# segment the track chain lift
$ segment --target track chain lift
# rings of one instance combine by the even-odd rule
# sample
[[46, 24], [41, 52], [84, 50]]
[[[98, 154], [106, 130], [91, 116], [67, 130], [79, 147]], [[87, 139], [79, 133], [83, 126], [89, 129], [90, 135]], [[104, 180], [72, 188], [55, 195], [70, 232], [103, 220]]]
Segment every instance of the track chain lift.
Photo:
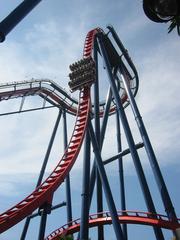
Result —
[[90, 86], [94, 81], [95, 83], [96, 75], [96, 69], [94, 59], [93, 61], [92, 57], [88, 57], [81, 60], [70, 65], [69, 67], [72, 72], [69, 75], [70, 80], [68, 84], [72, 92], [76, 91], [76, 90], [84, 88], [86, 86]]

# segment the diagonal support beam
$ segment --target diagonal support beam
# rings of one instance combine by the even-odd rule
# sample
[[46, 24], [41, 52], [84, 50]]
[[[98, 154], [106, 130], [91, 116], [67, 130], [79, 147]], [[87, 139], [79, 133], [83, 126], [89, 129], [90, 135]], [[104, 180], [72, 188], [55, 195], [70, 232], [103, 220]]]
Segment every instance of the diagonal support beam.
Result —
[[105, 170], [102, 160], [99, 146], [94, 132], [93, 127], [91, 122], [89, 122], [89, 124], [88, 128], [92, 143], [93, 149], [95, 155], [96, 163], [99, 173], [104, 191], [107, 202], [108, 207], [112, 218], [112, 221], [115, 233], [117, 240], [124, 240], [123, 232], [119, 223], [117, 211], [115, 205], [111, 191], [110, 187]]
[[[155, 207], [153, 201], [150, 191], [142, 166], [139, 156], [136, 149], [135, 144], [130, 128], [124, 109], [122, 105], [120, 96], [119, 95], [118, 90], [115, 83], [110, 64], [108, 58], [107, 52], [104, 43], [104, 37], [103, 33], [99, 33], [98, 35], [98, 39], [102, 55], [104, 59], [108, 75], [111, 88], [116, 102], [117, 108], [124, 130], [129, 147], [136, 170], [144, 197], [147, 207], [149, 212], [156, 213]], [[154, 232], [157, 239], [158, 240], [164, 240], [164, 237], [162, 232], [161, 229], [155, 228], [154, 226]]]
[[[46, 153], [41, 169], [37, 182], [36, 187], [37, 187], [41, 184], [45, 171], [49, 157], [56, 134], [58, 128], [62, 113], [62, 110], [59, 110], [59, 112], [57, 118], [49, 143]], [[26, 218], [22, 233], [20, 239], [21, 240], [25, 240], [26, 238], [27, 233], [31, 219], [30, 216]], [[43, 218], [45, 219], [45, 215]]]

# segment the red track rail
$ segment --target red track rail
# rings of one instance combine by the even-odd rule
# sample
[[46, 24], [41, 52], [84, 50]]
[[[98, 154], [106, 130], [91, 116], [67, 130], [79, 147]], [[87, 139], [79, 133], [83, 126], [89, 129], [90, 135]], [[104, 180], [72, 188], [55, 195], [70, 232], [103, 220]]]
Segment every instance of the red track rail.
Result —
[[[1, 93], [0, 96], [1, 97], [8, 100], [12, 97], [20, 97], [26, 95], [35, 95], [39, 94], [41, 97], [43, 94], [49, 96], [58, 104], [62, 105], [74, 114], [77, 112], [76, 123], [70, 140], [67, 148], [64, 154], [54, 170], [46, 180], [28, 196], [23, 200], [5, 212], [0, 215], [0, 234], [16, 224], [29, 215], [36, 209], [40, 207], [47, 202], [51, 202], [54, 193], [64, 180], [70, 171], [73, 166], [78, 155], [82, 144], [85, 132], [87, 125], [88, 118], [91, 106], [90, 99], [90, 87], [86, 87], [80, 91], [79, 104], [77, 110], [63, 102], [63, 99], [60, 98], [52, 92], [45, 88], [40, 89], [38, 88], [20, 89], [10, 92]], [[86, 38], [84, 47], [83, 56], [85, 58], [91, 56], [95, 35], [102, 30], [98, 28], [93, 30], [88, 33]], [[126, 95], [122, 97], [122, 102], [126, 101], [127, 96]], [[115, 110], [115, 106], [109, 111], [112, 112]]]
[[[60, 106], [64, 108], [70, 113], [74, 115], [76, 115], [77, 111], [77, 104], [74, 104], [72, 101], [71, 103], [66, 101], [66, 97], [61, 96], [62, 94], [61, 95], [44, 86], [24, 88], [24, 86], [22, 86], [22, 89], [18, 89], [9, 91], [0, 92], [0, 101], [6, 100], [23, 97], [24, 96], [34, 96], [38, 95], [44, 99], [45, 99], [49, 98], [54, 106]], [[121, 96], [122, 104], [127, 103], [127, 94], [126, 96], [125, 93]], [[109, 114], [111, 114], [115, 113], [116, 109], [116, 105], [114, 104], [113, 104], [110, 109]], [[99, 113], [101, 118], [103, 116], [104, 110], [103, 105], [101, 106], [100, 107], [100, 111]]]
[[22, 87], [22, 89], [15, 90], [9, 91], [4, 92], [0, 93], [0, 101], [5, 100], [14, 99], [12, 98], [17, 98], [25, 96], [33, 96], [38, 95], [42, 97], [43, 98], [47, 98], [47, 96], [51, 99], [54, 104], [54, 105], [58, 106], [62, 106], [62, 107], [67, 109], [68, 111], [74, 115], [78, 114], [77, 113], [77, 108], [68, 103], [62, 99], [62, 97], [51, 90], [45, 87], [32, 87], [26, 88]]
[[73, 133], [68, 146], [63, 156], [54, 170], [46, 180], [33, 192], [23, 200], [10, 209], [0, 215], [0, 233], [4, 232], [11, 227], [16, 224], [24, 218], [29, 215], [36, 209], [41, 206], [46, 202], [48, 202], [51, 198], [54, 192], [60, 185], [64, 180], [71, 169], [77, 157], [81, 147], [85, 132], [86, 127], [90, 108], [90, 89], [86, 88], [81, 91], [80, 94], [79, 107], [78, 111], [75, 125]]
[[[120, 223], [137, 224], [154, 226], [167, 229], [174, 230], [180, 227], [180, 223], [169, 221], [167, 217], [163, 215], [159, 215], [159, 214], [155, 215], [151, 213], [144, 212], [126, 211], [118, 211], [118, 215]], [[80, 223], [81, 219], [79, 218], [61, 227], [50, 234], [45, 240], [59, 240], [60, 238], [61, 237], [78, 232], [79, 232], [80, 228]], [[109, 212], [102, 212], [104, 213], [100, 213], [94, 214], [89, 216], [89, 228], [102, 225], [112, 224], [112, 220]]]
[[[4, 84], [0, 85], [0, 101], [7, 100], [15, 98], [31, 96], [38, 95], [48, 101], [55, 106], [62, 106], [62, 107], [67, 109], [68, 112], [74, 115], [76, 115], [78, 106], [77, 102], [79, 102], [75, 99], [72, 99], [65, 91], [65, 90], [60, 87], [55, 83], [54, 82], [47, 79], [46, 79], [38, 81], [38, 80], [27, 81], [14, 83]], [[103, 31], [99, 28], [98, 28], [91, 31], [87, 34], [84, 46], [83, 57], [85, 58], [91, 55], [92, 49], [93, 49], [94, 39], [95, 36], [98, 32]], [[121, 100], [125, 107], [128, 105], [126, 92], [124, 91], [122, 92], [121, 93]], [[100, 104], [99, 109], [99, 114], [102, 118], [104, 111], [105, 102], [103, 101], [104, 102]], [[115, 113], [116, 109], [116, 105], [113, 100], [110, 109], [109, 114], [111, 114]], [[7, 91], [8, 87], [10, 89], [12, 89]], [[93, 111], [93, 106], [92, 108], [92, 113]]]
[[[36, 209], [42, 206], [46, 202], [51, 201], [54, 192], [60, 185], [64, 180], [70, 171], [79, 153], [83, 140], [87, 124], [91, 105], [90, 100], [90, 88], [86, 87], [80, 91], [79, 104], [75, 126], [70, 140], [67, 148], [63, 156], [54, 170], [46, 180], [28, 196], [23, 200], [5, 212], [0, 215], [0, 234], [16, 224], [23, 219], [32, 213]], [[96, 29], [89, 32], [86, 38], [84, 49], [84, 53], [83, 54], [84, 58], [91, 56], [94, 41], [94, 37], [98, 30]]]

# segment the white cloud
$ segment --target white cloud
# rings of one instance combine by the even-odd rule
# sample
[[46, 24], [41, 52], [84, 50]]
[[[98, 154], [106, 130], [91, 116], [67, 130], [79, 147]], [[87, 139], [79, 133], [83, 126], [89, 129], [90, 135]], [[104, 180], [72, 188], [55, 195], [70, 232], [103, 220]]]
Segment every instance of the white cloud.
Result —
[[[147, 51], [147, 55], [142, 59], [143, 64], [140, 70], [140, 85], [139, 96], [137, 97], [141, 112], [147, 123], [150, 134], [155, 146], [155, 149], [163, 156], [163, 151], [167, 148], [174, 153], [174, 148], [178, 149], [178, 142], [177, 140], [180, 132], [179, 121], [179, 113], [180, 105], [179, 90], [180, 86], [179, 77], [179, 66], [178, 61], [180, 53], [180, 50], [175, 39], [170, 42], [164, 39], [164, 42], [159, 43], [159, 45], [153, 47]], [[166, 158], [163, 160], [169, 162]]]
[[[32, 27], [32, 31], [27, 32], [24, 41], [25, 45], [15, 42], [11, 42], [6, 46], [2, 47], [1, 58], [0, 56], [1, 78], [4, 81], [16, 81], [21, 80], [26, 77], [34, 77], [39, 76], [48, 77], [55, 76], [60, 84], [67, 86], [67, 76], [69, 61], [75, 59], [74, 55], [78, 56], [82, 48], [83, 40], [82, 32], [84, 32], [84, 24], [80, 25], [79, 29], [73, 29], [73, 26], [69, 25], [63, 30], [59, 28], [58, 23], [51, 19], [43, 24], [36, 24]], [[144, 117], [151, 120], [155, 118], [154, 115], [161, 110], [171, 109], [172, 110], [178, 107], [178, 101], [174, 102], [174, 96], [178, 97], [178, 91], [179, 81], [175, 80], [170, 82], [170, 79], [178, 79], [178, 61], [174, 58], [178, 58], [178, 53], [176, 50], [178, 46], [175, 41], [171, 41], [171, 48], [166, 40], [164, 42], [155, 47], [151, 47], [151, 49], [146, 51], [146, 56], [137, 63], [140, 68], [140, 88], [137, 99], [140, 108]], [[151, 127], [151, 136], [160, 153], [168, 143], [167, 138], [175, 139], [179, 131], [178, 129], [172, 137], [172, 129], [176, 128], [177, 130], [178, 125], [177, 121], [172, 122], [170, 131], [167, 131], [163, 141], [158, 139], [162, 139], [163, 129], [158, 127], [158, 123], [155, 121]], [[28, 140], [26, 144], [30, 148], [26, 148], [25, 153], [18, 153], [18, 161], [21, 162], [24, 155], [33, 158], [39, 155], [38, 152], [40, 150], [34, 147], [38, 144], [33, 140]], [[14, 133], [13, 129], [18, 129], [18, 124], [17, 119], [12, 123], [8, 123], [8, 118], [5, 123], [12, 127], [9, 136], [2, 141], [7, 142], [6, 150], [9, 145], [9, 139], [12, 139]], [[135, 30], [144, 28], [144, 21], [143, 23], [140, 18], [128, 25], [131, 28]], [[44, 138], [45, 139], [47, 135], [44, 130], [43, 134], [36, 135], [37, 142]], [[165, 128], [167, 125], [164, 119], [161, 119], [161, 128], [163, 123]], [[106, 146], [110, 143], [110, 138], [106, 137], [107, 141]], [[106, 147], [105, 155], [109, 153], [110, 155], [109, 149]], [[17, 171], [22, 171], [26, 169], [22, 166]], [[45, 122], [46, 117], [41, 118], [41, 122]], [[109, 135], [116, 130], [111, 128]], [[35, 171], [36, 163], [34, 166], [30, 171]], [[26, 171], [31, 168], [27, 163]], [[29, 130], [29, 138], [31, 138], [31, 130]], [[4, 135], [5, 130], [3, 127], [2, 134]], [[9, 63], [11, 62], [10, 66], [11, 71], [9, 71]], [[4, 167], [7, 172], [9, 167]], [[164, 71], [165, 66], [168, 71]], [[30, 149], [35, 149], [32, 153]], [[35, 133], [39, 133], [37, 129]], [[24, 45], [28, 46], [26, 49]], [[9, 161], [11, 162], [11, 156]]]
[[[135, 65], [137, 66], [140, 77], [140, 88], [137, 97], [137, 101], [151, 139], [156, 151], [161, 164], [167, 165], [172, 159], [168, 158], [164, 153], [179, 153], [179, 149], [178, 142], [180, 133], [179, 114], [179, 89], [180, 85], [179, 76], [179, 41], [175, 38], [169, 38], [153, 46], [153, 41], [150, 45], [144, 44], [143, 49], [137, 44], [139, 35], [135, 34], [143, 32], [149, 23], [143, 22], [141, 17], [137, 18], [138, 13], [136, 11], [134, 15], [128, 14], [121, 23], [116, 22], [120, 35], [129, 42], [137, 37], [136, 42], [131, 42], [133, 51]], [[97, 9], [92, 8], [91, 11], [82, 11], [79, 18], [67, 22], [66, 26], [61, 26], [53, 19], [48, 19], [43, 23], [35, 23], [19, 43], [11, 40], [8, 44], [1, 45], [0, 66], [0, 72], [1, 82], [17, 81], [25, 79], [38, 78], [45, 77], [54, 79], [63, 87], [67, 86], [68, 65], [74, 61], [81, 57], [84, 38], [89, 26], [96, 21], [94, 17], [98, 16], [99, 24], [103, 17], [103, 23], [111, 19], [108, 15], [109, 11], [101, 12], [102, 3]], [[19, 115], [20, 116], [2, 118], [0, 126], [1, 164], [0, 174], [6, 173], [8, 177], [4, 177], [4, 182], [1, 181], [0, 190], [5, 195], [19, 195], [18, 185], [24, 177], [28, 183], [34, 185], [34, 177], [26, 177], [37, 175], [47, 147], [49, 137], [51, 133], [55, 119], [56, 113], [48, 111], [43, 113]], [[103, 159], [116, 153], [116, 129], [113, 121], [110, 121], [110, 126], [107, 133], [103, 153]], [[73, 180], [73, 188], [79, 190], [80, 172], [82, 173], [83, 150], [81, 154], [76, 163], [72, 171], [75, 176]], [[57, 145], [51, 156], [51, 161], [48, 166], [48, 171], [53, 168], [63, 151], [62, 137], [56, 140]], [[135, 129], [134, 118], [130, 115], [128, 109], [128, 116], [133, 125], [132, 129], [137, 143], [141, 140], [138, 133]], [[125, 164], [127, 168], [125, 173], [132, 174], [131, 167], [132, 162], [127, 156]], [[117, 173], [117, 167], [109, 165], [109, 173], [114, 175], [115, 170]], [[69, 136], [72, 131], [73, 122], [70, 121]], [[141, 153], [143, 164], [146, 164], [146, 160]], [[14, 101], [11, 101], [9, 107], [13, 106]], [[13, 176], [8, 182], [9, 174]], [[123, 147], [128, 146], [124, 142]], [[173, 162], [179, 161], [174, 158]], [[143, 41], [146, 42], [146, 36]], [[113, 5], [109, 7], [112, 9]]]

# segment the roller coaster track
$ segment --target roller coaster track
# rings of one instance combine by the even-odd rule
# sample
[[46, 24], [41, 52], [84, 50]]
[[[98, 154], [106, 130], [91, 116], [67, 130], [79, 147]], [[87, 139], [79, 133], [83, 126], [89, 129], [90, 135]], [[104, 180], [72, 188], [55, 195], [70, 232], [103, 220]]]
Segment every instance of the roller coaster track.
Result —
[[[69, 114], [77, 115], [78, 104], [78, 100], [71, 96], [65, 89], [60, 87], [58, 84], [51, 80], [47, 79], [31, 79], [33, 80], [0, 84], [0, 101], [10, 100], [16, 98], [24, 98], [30, 96], [35, 96], [37, 95], [44, 99], [44, 103], [48, 102], [52, 106], [65, 108]], [[91, 50], [92, 52], [93, 41], [91, 38], [91, 30], [87, 36], [84, 47], [84, 57], [87, 57]], [[139, 83], [138, 82], [138, 78], [135, 73], [134, 76], [129, 76], [129, 83], [132, 91], [135, 96], [137, 92]], [[119, 88], [119, 92], [122, 102], [125, 108], [129, 104], [125, 90], [120, 82], [116, 78]], [[105, 101], [101, 101], [99, 104], [99, 114], [102, 118], [105, 107]], [[109, 115], [115, 113], [116, 109], [116, 105], [114, 99], [111, 100], [111, 106], [109, 111]], [[0, 113], [0, 116], [15, 113], [23, 112], [21, 108], [17, 111], [4, 113]], [[125, 55], [122, 51], [120, 58]], [[123, 65], [126, 71], [127, 69], [125, 65]], [[92, 114], [93, 112], [93, 103], [92, 105]], [[97, 31], [101, 31], [99, 28]], [[38, 108], [40, 109], [44, 108], [44, 105], [42, 108]]]
[[[66, 109], [71, 114], [76, 115], [76, 121], [72, 135], [64, 154], [55, 168], [48, 178], [28, 196], [20, 202], [5, 212], [0, 215], [0, 234], [16, 224], [29, 215], [38, 208], [43, 206], [46, 202], [51, 204], [53, 194], [61, 184], [69, 173], [75, 162], [81, 147], [86, 129], [90, 110], [93, 114], [93, 105], [91, 105], [90, 94], [90, 87], [85, 87], [80, 91], [79, 100], [77, 100], [69, 95], [65, 90], [49, 79], [42, 79], [40, 80], [36, 80], [17, 82], [6, 84], [0, 84], [0, 101], [8, 100], [16, 98], [38, 95], [54, 106]], [[92, 52], [95, 36], [101, 29], [97, 28], [89, 32], [86, 37], [83, 54], [83, 58], [87, 58], [92, 55]], [[97, 214], [96, 219], [90, 216], [89, 222], [90, 226], [101, 224], [106, 224], [111, 223], [111, 219], [106, 212], [106, 216], [99, 219]], [[134, 222], [140, 222], [141, 217], [137, 218], [130, 216], [125, 219], [125, 216], [120, 215], [120, 221]], [[120, 96], [124, 107], [128, 105], [127, 96], [124, 89], [121, 88]], [[99, 106], [100, 116], [103, 116], [105, 101], [102, 101]], [[116, 105], [112, 98], [111, 108], [110, 109], [109, 114], [113, 114], [116, 109]], [[79, 230], [79, 224], [73, 224], [78, 221], [72, 223], [72, 231], [75, 232]], [[144, 216], [145, 222], [149, 222], [150, 218]], [[132, 83], [132, 92], [137, 87], [136, 82], [134, 87]], [[71, 229], [66, 228], [67, 232], [71, 231]], [[63, 234], [61, 229], [58, 233]], [[47, 239], [57, 239], [48, 237]], [[137, 91], [133, 93], [135, 95]], [[167, 221], [163, 224], [167, 223]]]
[[[70, 171], [77, 157], [81, 147], [86, 129], [90, 110], [91, 106], [90, 99], [90, 87], [84, 87], [80, 92], [79, 99], [79, 103], [76, 120], [73, 132], [67, 148], [66, 149], [61, 159], [54, 170], [46, 180], [28, 196], [23, 200], [5, 212], [0, 215], [0, 234], [16, 224], [23, 219], [29, 215], [36, 209], [40, 207], [46, 203], [51, 203], [53, 195], [55, 191], [60, 185], [64, 180]], [[84, 52], [83, 57], [85, 58], [91, 56], [95, 34], [100, 30], [96, 29], [91, 31], [87, 35], [84, 48]], [[27, 88], [19, 90], [15, 89], [15, 93], [13, 97], [19, 96], [22, 94], [34, 94], [39, 92], [38, 88], [32, 88], [30, 92]], [[9, 96], [10, 99], [12, 97], [9, 92], [5, 94]], [[5, 97], [5, 95], [2, 94], [1, 97]], [[67, 108], [71, 109], [72, 112], [72, 108]]]
[[0, 234], [6, 230], [14, 225], [30, 214], [36, 209], [42, 205], [50, 200], [54, 192], [64, 180], [67, 175], [71, 169], [77, 157], [81, 147], [87, 123], [90, 107], [90, 96], [89, 98], [90, 91], [88, 87], [80, 92], [80, 99], [78, 111], [75, 125], [73, 133], [68, 146], [63, 156], [54, 170], [46, 180], [33, 192], [23, 200], [19, 203], [4, 213], [0, 214]]
[[27, 81], [15, 82], [7, 84], [1, 84], [0, 87], [0, 101], [8, 100], [16, 98], [32, 96], [38, 95], [51, 104], [51, 105], [59, 107], [66, 108], [68, 112], [74, 115], [76, 115], [78, 107], [78, 101], [74, 98], [73, 98], [63, 89], [54, 82], [51, 80], [47, 79], [43, 79], [41, 80], [35, 80]]
[[[55, 168], [48, 178], [29, 195], [23, 200], [5, 212], [0, 215], [0, 233], [5, 231], [32, 213], [35, 209], [45, 207], [48, 203], [51, 205], [54, 193], [68, 175], [76, 160], [82, 145], [88, 122], [90, 111], [93, 116], [93, 103], [91, 106], [91, 83], [95, 79], [91, 78], [87, 87], [87, 83], [80, 89], [79, 100], [74, 99], [55, 83], [49, 80], [36, 80], [6, 84], [0, 85], [0, 101], [23, 97], [18, 111], [4, 113], [0, 113], [0, 116], [19, 112], [23, 112], [22, 109], [25, 97], [38, 95], [44, 99], [43, 108], [29, 109], [29, 111], [45, 108], [46, 100], [53, 106], [64, 109], [71, 114], [76, 115], [76, 119], [73, 132], [64, 154]], [[91, 57], [96, 35], [100, 32], [104, 35], [103, 44], [103, 48], [96, 50], [102, 52], [104, 47], [107, 51], [105, 51], [104, 58], [108, 60], [106, 65], [108, 72], [112, 71], [115, 83], [118, 87], [121, 101], [125, 108], [129, 103], [127, 96], [125, 89], [129, 83], [131, 91], [135, 97], [138, 87], [138, 76], [135, 68], [126, 50], [111, 27], [109, 25], [109, 32], [105, 35], [100, 28], [93, 29], [87, 34], [84, 46], [83, 59]], [[166, 228], [174, 231], [180, 227], [180, 219], [177, 219], [173, 209], [171, 213], [174, 217], [169, 220], [167, 216], [156, 214], [143, 212], [129, 211], [124, 211], [118, 212], [119, 223], [138, 224], [148, 225], [160, 228]], [[42, 0], [29, 0], [23, 2], [0, 23], [0, 42], [4, 41], [7, 34]], [[81, 220], [78, 219], [67, 224], [56, 230], [47, 237], [46, 240], [57, 240], [66, 235], [75, 233], [79, 231]], [[109, 212], [103, 212], [95, 214], [89, 216], [89, 227], [112, 224], [113, 220], [113, 215], [111, 210], [112, 219]], [[111, 33], [117, 45], [123, 54], [119, 55], [107, 37], [110, 31]], [[109, 114], [116, 113], [116, 105], [114, 99], [112, 98]], [[104, 112], [105, 100], [99, 104], [99, 116], [102, 117]], [[129, 65], [132, 72], [131, 73], [122, 60], [123, 56]], [[164, 205], [167, 210], [169, 205], [171, 208], [171, 200], [169, 199]], [[127, 84], [123, 82], [120, 75], [126, 75]], [[120, 78], [117, 76], [119, 70]], [[130, 75], [133, 71], [134, 76]], [[138, 125], [142, 127], [143, 123]], [[78, 82], [70, 82], [74, 84]], [[161, 191], [162, 195], [165, 193]], [[118, 91], [115, 95], [116, 98]], [[168, 191], [166, 195], [168, 196]]]
[[[172, 230], [174, 230], [180, 227], [180, 223], [169, 221], [167, 217], [163, 215], [149, 213], [145, 212], [125, 211], [118, 211], [118, 216], [120, 224], [121, 223], [136, 224], [140, 224], [154, 226]], [[66, 235], [73, 234], [77, 232], [79, 232], [81, 219], [79, 218], [67, 224], [52, 232], [45, 240], [59, 240], [61, 236], [62, 237]], [[109, 212], [103, 212], [101, 213], [93, 214], [89, 216], [89, 228], [95, 227], [96, 226], [103, 225], [112, 224], [112, 220]], [[180, 222], [180, 219], [177, 220]]]
[[[53, 81], [48, 79], [40, 79], [42, 80], [37, 79], [37, 80], [26, 81], [16, 82], [1, 84], [0, 87], [0, 102], [3, 101], [22, 97], [35, 96], [37, 95], [44, 99], [44, 101], [49, 102], [52, 106], [66, 108], [67, 112], [73, 115], [77, 115], [78, 104], [78, 100], [68, 94], [68, 92]], [[121, 91], [121, 95], [122, 103], [126, 106], [128, 105], [127, 98], [125, 91]], [[105, 106], [105, 101], [101, 101], [99, 105], [99, 113], [102, 118], [103, 114]], [[114, 101], [112, 100], [111, 102], [111, 106], [109, 112], [110, 115], [114, 113], [116, 109], [116, 105]], [[1, 113], [0, 116], [3, 115], [10, 114], [9, 112], [4, 114]], [[17, 110], [19, 111], [11, 112], [14, 113], [18, 113], [21, 111]], [[93, 104], [92, 106], [92, 113], [93, 111]]]
[[[78, 107], [78, 100], [72, 97], [67, 93], [65, 89], [63, 89], [57, 84], [51, 80], [47, 79], [40, 79], [42, 80], [37, 80], [27, 81], [17, 82], [6, 84], [1, 84], [0, 87], [0, 101], [10, 100], [11, 99], [23, 97], [34, 96], [38, 95], [39, 96], [52, 105], [56, 107], [61, 107], [66, 109], [68, 113], [73, 114], [71, 115], [76, 115]], [[102, 101], [99, 106], [100, 116], [103, 116], [104, 109], [105, 105], [105, 101]], [[111, 102], [111, 107], [109, 113], [109, 114], [113, 114], [115, 112], [116, 106], [114, 101]], [[122, 94], [122, 102], [127, 105], [129, 103], [125, 101], [127, 100], [126, 96], [124, 91]], [[19, 111], [15, 112], [12, 113], [18, 113]], [[92, 112], [93, 110], [93, 104], [92, 106]], [[0, 114], [1, 115], [6, 115], [4, 114]]]

